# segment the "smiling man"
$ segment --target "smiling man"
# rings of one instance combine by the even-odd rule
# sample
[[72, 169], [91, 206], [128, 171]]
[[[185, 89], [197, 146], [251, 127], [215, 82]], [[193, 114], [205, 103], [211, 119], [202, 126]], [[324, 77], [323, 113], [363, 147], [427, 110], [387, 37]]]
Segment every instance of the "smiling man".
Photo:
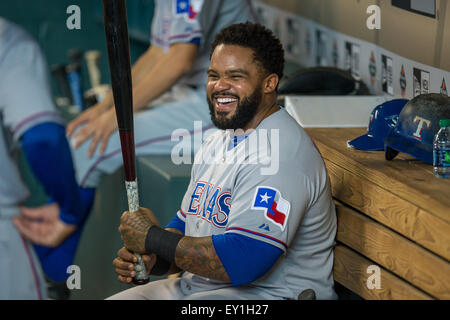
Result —
[[[263, 74], [269, 72], [262, 69], [254, 60], [252, 49], [243, 47], [236, 45], [229, 45], [221, 44], [216, 48], [212, 57], [212, 62], [208, 71], [208, 81], [207, 85], [208, 101], [212, 120], [214, 125], [220, 129], [244, 129], [242, 130], [254, 129], [261, 120], [279, 109], [276, 103], [276, 95], [275, 88], [283, 71], [281, 63], [283, 61], [278, 61], [278, 65], [272, 67], [274, 73], [268, 74]], [[262, 104], [263, 94], [263, 80], [267, 83], [264, 91], [266, 100]], [[262, 114], [263, 110], [268, 113]], [[258, 118], [254, 116], [258, 114]]]
[[[321, 156], [306, 133], [288, 113], [276, 103], [278, 83], [283, 74], [284, 52], [280, 41], [266, 28], [257, 24], [247, 23], [233, 25], [222, 30], [213, 41], [206, 91], [213, 123], [220, 129], [206, 140], [196, 157], [220, 148], [225, 153], [233, 153], [232, 161], [208, 163], [196, 160], [192, 169], [191, 180], [179, 210], [170, 224], [163, 230], [151, 211], [143, 207], [136, 213], [124, 212], [119, 229], [124, 243], [113, 263], [120, 282], [130, 283], [135, 275], [133, 264], [135, 257], [131, 252], [142, 253], [149, 273], [159, 275], [184, 271], [181, 277], [156, 281], [121, 292], [111, 298], [116, 299], [295, 299], [304, 290], [313, 289], [318, 299], [335, 299], [332, 274], [334, 241], [336, 232], [335, 210], [331, 197], [329, 179]], [[250, 151], [246, 150], [244, 141], [252, 141], [252, 135], [277, 129], [279, 135], [267, 135], [267, 144], [258, 146]], [[270, 153], [278, 151], [279, 171], [275, 174], [261, 174], [260, 170]], [[243, 159], [237, 155], [248, 152]], [[253, 157], [257, 161], [242, 161]], [[259, 152], [258, 148], [266, 148], [265, 152]]]

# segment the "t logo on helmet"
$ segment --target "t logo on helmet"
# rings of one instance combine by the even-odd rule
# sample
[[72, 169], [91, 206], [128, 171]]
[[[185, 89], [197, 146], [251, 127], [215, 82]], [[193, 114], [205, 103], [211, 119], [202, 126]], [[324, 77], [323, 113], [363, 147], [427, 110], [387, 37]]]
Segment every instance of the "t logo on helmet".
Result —
[[416, 132], [413, 133], [413, 137], [419, 140], [422, 140], [422, 132], [426, 124], [428, 130], [431, 126], [431, 121], [418, 116], [417, 115], [414, 119], [413, 123], [416, 124], [418, 123], [418, 126]]

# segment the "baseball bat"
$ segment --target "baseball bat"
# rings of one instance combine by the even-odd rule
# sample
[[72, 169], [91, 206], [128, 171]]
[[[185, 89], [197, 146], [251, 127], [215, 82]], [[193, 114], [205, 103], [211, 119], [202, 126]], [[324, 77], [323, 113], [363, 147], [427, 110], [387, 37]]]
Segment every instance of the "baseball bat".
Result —
[[101, 85], [101, 73], [99, 67], [99, 63], [101, 52], [98, 50], [90, 50], [85, 53], [85, 58], [91, 85], [91, 88], [85, 92], [84, 97], [91, 105], [102, 101], [109, 91], [110, 89], [108, 84]]
[[81, 64], [71, 63], [66, 68], [67, 76], [72, 94], [74, 106], [75, 105], [81, 113], [85, 109], [83, 95], [83, 88], [81, 76]]
[[81, 111], [85, 110], [85, 105], [83, 95], [82, 65], [82, 51], [76, 48], [68, 49], [67, 55], [72, 62], [66, 67], [67, 76], [70, 86], [72, 94], [73, 100], [74, 105]]
[[72, 94], [70, 86], [67, 78], [66, 65], [62, 64], [57, 64], [59, 65], [53, 65], [51, 69], [51, 72], [55, 79], [56, 80], [60, 96], [66, 99], [67, 100], [67, 104], [69, 105], [73, 103], [72, 98]]
[[[129, 212], [137, 212], [139, 208], [139, 202], [137, 182], [133, 122], [132, 82], [131, 75], [128, 30], [125, 0], [103, 0], [103, 12], [111, 81], [120, 138], [125, 175], [125, 183], [128, 201]], [[146, 284], [149, 280], [142, 258], [139, 254], [135, 254], [139, 261], [135, 265], [136, 277], [132, 280], [136, 284]]]
[[99, 86], [100, 86], [100, 71], [98, 65], [99, 60], [101, 54], [99, 50], [90, 50], [85, 53], [85, 58], [87, 65], [90, 80], [91, 86], [91, 88], [95, 88]]
[[67, 55], [71, 61], [72, 64], [76, 64], [81, 66], [82, 62], [82, 57], [83, 53], [81, 50], [74, 48], [68, 50]]

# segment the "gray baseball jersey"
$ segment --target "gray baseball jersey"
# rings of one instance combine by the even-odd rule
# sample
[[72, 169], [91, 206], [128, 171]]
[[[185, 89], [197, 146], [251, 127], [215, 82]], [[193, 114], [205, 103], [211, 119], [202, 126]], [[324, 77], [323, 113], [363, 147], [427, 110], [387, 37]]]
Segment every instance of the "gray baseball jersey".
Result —
[[47, 63], [36, 41], [25, 31], [19, 26], [0, 17], [0, 73], [3, 77], [0, 77], [0, 111], [3, 115], [2, 125], [6, 127], [16, 142], [26, 130], [40, 123], [49, 121], [53, 122], [64, 123], [55, 107], [49, 84]]
[[253, 20], [251, 9], [250, 0], [214, 0], [210, 1], [200, 0], [155, 0], [155, 13], [151, 29], [151, 43], [163, 47], [166, 51], [173, 44], [179, 42], [189, 42], [199, 40], [199, 52], [192, 68], [178, 83], [197, 86], [206, 84], [206, 73], [209, 62], [210, 45], [218, 32], [225, 27], [233, 23]]
[[[208, 236], [225, 233], [236, 233], [268, 243], [281, 249], [285, 252], [267, 274], [250, 285], [268, 294], [279, 297], [296, 299], [298, 294], [305, 289], [312, 288], [316, 293], [318, 299], [336, 299], [332, 274], [333, 258], [333, 249], [336, 231], [336, 214], [330, 191], [330, 184], [323, 160], [310, 138], [303, 129], [284, 109], [280, 110], [262, 121], [258, 128], [234, 148], [229, 148], [231, 133], [227, 131], [218, 131], [207, 140], [197, 154], [193, 167], [190, 184], [182, 202], [178, 217], [185, 222], [185, 235], [196, 237]], [[205, 291], [228, 286], [229, 284], [211, 280], [186, 272], [181, 281], [182, 285], [195, 291]]]
[[[38, 299], [47, 297], [46, 285], [40, 265], [29, 243], [21, 237], [11, 221], [12, 216], [19, 214], [19, 206], [30, 194], [23, 183], [12, 150], [23, 133], [28, 129], [40, 123], [49, 121], [58, 122], [62, 121], [55, 109], [48, 84], [46, 62], [36, 42], [20, 27], [4, 19], [0, 18], [0, 81], [0, 187], [0, 253], [0, 299]], [[11, 274], [18, 274], [12, 282]]]

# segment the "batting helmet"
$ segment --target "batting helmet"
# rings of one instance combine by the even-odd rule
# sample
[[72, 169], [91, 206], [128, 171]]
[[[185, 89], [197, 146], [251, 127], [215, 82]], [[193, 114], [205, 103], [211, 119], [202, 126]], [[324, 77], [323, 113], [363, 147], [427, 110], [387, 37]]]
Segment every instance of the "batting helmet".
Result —
[[358, 81], [352, 76], [350, 72], [331, 67], [314, 67], [300, 70], [286, 77], [280, 81], [280, 86], [278, 92], [281, 95], [295, 94], [296, 95], [336, 95], [340, 96], [347, 95], [370, 95], [369, 90], [363, 81]]
[[435, 135], [439, 129], [439, 120], [450, 118], [450, 98], [440, 94], [431, 93], [417, 96], [408, 102], [401, 111], [396, 125], [389, 132], [385, 140], [385, 158], [390, 161], [400, 152], [405, 153], [419, 160], [432, 164], [433, 162], [433, 140]]
[[347, 142], [347, 146], [361, 150], [371, 151], [384, 150], [384, 140], [390, 129], [394, 127], [401, 111], [408, 101], [407, 99], [396, 99], [384, 103], [375, 107], [370, 116], [369, 124], [367, 129], [367, 133], [353, 140]]

